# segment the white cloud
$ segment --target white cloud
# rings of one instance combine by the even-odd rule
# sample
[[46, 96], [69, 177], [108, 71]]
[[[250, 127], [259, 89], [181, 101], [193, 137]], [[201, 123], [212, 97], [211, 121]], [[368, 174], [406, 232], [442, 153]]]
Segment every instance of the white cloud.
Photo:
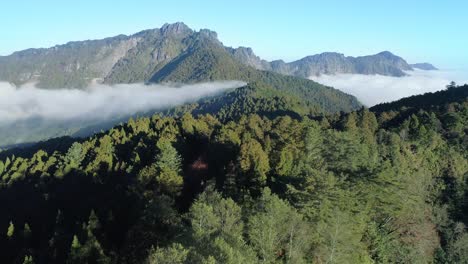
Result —
[[345, 74], [329, 75], [325, 75], [310, 77], [314, 81], [333, 87], [355, 96], [364, 104], [368, 106], [372, 106], [379, 103], [393, 101], [408, 96], [441, 90], [452, 80], [460, 84], [468, 83], [468, 73], [452, 71], [430, 71], [416, 70], [408, 72], [409, 76], [401, 77], [394, 77], [378, 75]]
[[229, 89], [244, 86], [245, 82], [235, 81], [227, 81], [223, 82], [217, 82], [178, 86], [131, 84], [121, 84], [112, 86], [102, 85], [95, 85], [85, 90], [71, 89], [57, 89], [53, 90], [41, 89], [29, 85], [18, 88], [8, 83], [0, 83], [0, 124], [6, 125], [31, 118], [39, 118], [52, 121], [65, 121], [78, 119], [83, 120], [100, 120], [133, 114], [139, 112], [170, 107], [196, 101], [203, 97], [215, 95]]

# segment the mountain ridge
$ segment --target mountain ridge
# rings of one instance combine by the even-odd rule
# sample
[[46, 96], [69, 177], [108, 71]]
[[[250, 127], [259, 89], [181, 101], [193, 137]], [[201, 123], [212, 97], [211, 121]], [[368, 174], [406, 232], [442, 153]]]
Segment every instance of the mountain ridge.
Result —
[[422, 63], [420, 63], [410, 64], [411, 67], [414, 68], [422, 70], [439, 70], [438, 68], [431, 64], [426, 62]]
[[409, 64], [402, 58], [388, 51], [383, 51], [378, 54], [353, 57], [354, 56], [346, 56], [342, 53], [334, 52], [324, 52], [319, 54], [311, 55], [302, 58], [291, 62], [286, 62], [282, 60], [276, 60], [269, 62], [260, 58], [254, 54], [252, 49], [247, 47], [240, 47], [229, 51], [240, 61], [248, 65], [258, 69], [272, 71], [283, 74], [306, 78], [323, 74], [330, 75], [343, 73], [356, 74], [376, 75], [376, 74], [389, 76], [400, 77], [407, 76], [407, 71], [411, 71], [415, 68], [425, 70], [437, 70], [434, 66], [428, 63], [423, 63]]
[[331, 52], [308, 56], [296, 61], [288, 63], [281, 60], [269, 62], [258, 57], [251, 48], [242, 47], [234, 48], [225, 46], [218, 38], [217, 33], [208, 29], [193, 30], [181, 22], [170, 24], [165, 24], [160, 28], [144, 30], [131, 35], [121, 35], [96, 40], [74, 41], [48, 48], [30, 49], [15, 52], [7, 56], [0, 56], [0, 80], [10, 82], [19, 85], [29, 82], [36, 82], [40, 88], [84, 88], [95, 80], [99, 80], [105, 83], [123, 83], [146, 82], [161, 74], [157, 73], [176, 59], [184, 55], [189, 55], [197, 41], [203, 40], [204, 47], [222, 49], [238, 62], [242, 64], [259, 70], [276, 72], [281, 74], [307, 78], [313, 75], [345, 73], [377, 74], [402, 77], [406, 75], [405, 71], [409, 71], [413, 68], [403, 59], [389, 52], [383, 52], [373, 55], [357, 57], [345, 56], [341, 53]]

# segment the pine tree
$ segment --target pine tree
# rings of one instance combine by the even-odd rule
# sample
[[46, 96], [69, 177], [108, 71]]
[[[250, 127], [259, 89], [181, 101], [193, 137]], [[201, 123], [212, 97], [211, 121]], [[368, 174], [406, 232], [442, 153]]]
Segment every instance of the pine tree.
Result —
[[7, 236], [10, 238], [14, 235], [15, 227], [12, 221], [10, 221], [9, 226], [7, 230]]
[[278, 259], [282, 259], [287, 263], [304, 263], [305, 251], [310, 243], [307, 225], [300, 214], [285, 201], [280, 199], [267, 188], [265, 188], [261, 196], [258, 200], [252, 214], [248, 220], [248, 236], [251, 243], [261, 260], [266, 263], [273, 263]]
[[185, 264], [189, 254], [189, 251], [180, 244], [173, 244], [167, 248], [158, 248], [156, 249], [152, 248], [150, 252], [147, 261], [144, 263], [153, 264]]
[[27, 255], [24, 257], [23, 264], [33, 264], [35, 263], [32, 256], [28, 255]]
[[5, 168], [5, 163], [4, 165], [3, 161], [0, 160], [0, 177], [3, 173]]
[[88, 220], [87, 229], [88, 227], [88, 232], [95, 232], [99, 230], [101, 226], [99, 219], [96, 214], [94, 210], [91, 210], [90, 215]]
[[180, 191], [183, 184], [183, 179], [180, 173], [182, 165], [181, 164], [181, 158], [176, 149], [167, 141], [163, 140], [158, 142], [157, 146], [159, 150], [159, 154], [156, 156], [156, 160], [155, 164], [158, 172], [157, 173], [156, 179], [158, 183], [160, 191], [173, 196], [178, 195]]
[[73, 237], [73, 239], [70, 248], [70, 250], [67, 261], [67, 264], [74, 264], [83, 263], [84, 259], [83, 254], [83, 247], [78, 238], [75, 234]]
[[223, 193], [229, 197], [233, 198], [234, 199], [238, 198], [237, 177], [235, 169], [235, 165], [233, 161], [230, 161], [226, 169], [225, 180], [224, 178], [223, 189]]
[[23, 235], [25, 239], [29, 239], [31, 236], [31, 231], [30, 227], [28, 223], [26, 223], [24, 224]]
[[75, 235], [74, 234], [71, 246], [71, 248], [75, 250], [81, 248], [82, 245], [81, 244], [79, 241], [78, 237]]
[[244, 185], [250, 186], [253, 190], [260, 191], [265, 184], [267, 179], [267, 173], [270, 169], [269, 161], [268, 156], [264, 151], [260, 143], [254, 139], [250, 138], [245, 140], [241, 146], [239, 157], [239, 164], [242, 171], [244, 175]]

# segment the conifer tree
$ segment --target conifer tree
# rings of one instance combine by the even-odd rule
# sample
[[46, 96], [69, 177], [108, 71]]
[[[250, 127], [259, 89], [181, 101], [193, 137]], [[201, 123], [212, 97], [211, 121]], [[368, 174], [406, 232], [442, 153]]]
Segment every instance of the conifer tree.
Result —
[[14, 234], [15, 230], [15, 227], [12, 221], [10, 221], [7, 231], [7, 237], [12, 238]]

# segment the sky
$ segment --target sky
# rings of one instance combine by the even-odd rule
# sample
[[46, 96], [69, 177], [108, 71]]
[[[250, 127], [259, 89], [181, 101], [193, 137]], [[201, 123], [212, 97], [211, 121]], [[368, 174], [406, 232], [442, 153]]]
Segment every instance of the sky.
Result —
[[30, 48], [48, 47], [76, 40], [95, 39], [122, 34], [131, 34], [148, 28], [158, 28], [165, 23], [181, 21], [194, 29], [208, 28], [217, 32], [220, 39], [225, 45], [234, 47], [243, 46], [252, 47], [256, 54], [267, 60], [282, 59], [286, 61], [296, 60], [305, 56], [328, 51], [334, 51], [353, 56], [374, 54], [384, 50], [388, 50], [404, 58], [411, 63], [428, 61], [443, 69], [468, 69], [468, 14], [468, 0], [411, 0], [361, 0], [329, 0], [325, 1], [305, 0], [276, 1], [272, 0], [238, 0], [234, 1], [206, 0], [175, 0], [167, 1], [134, 0], [130, 1], [90, 0], [71, 1], [57, 0], [6, 0], [0, 2], [1, 17], [0, 30], [0, 55], [8, 55], [15, 51]]

